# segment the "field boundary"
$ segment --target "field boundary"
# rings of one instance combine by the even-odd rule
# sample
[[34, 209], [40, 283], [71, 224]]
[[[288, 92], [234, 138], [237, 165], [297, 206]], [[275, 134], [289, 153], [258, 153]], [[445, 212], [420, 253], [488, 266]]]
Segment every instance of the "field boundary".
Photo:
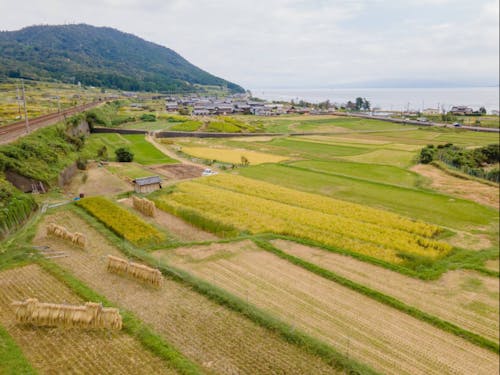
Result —
[[8, 333], [3, 326], [0, 325], [0, 357], [2, 360], [2, 365], [0, 365], [1, 373], [5, 375], [14, 375], [22, 373], [24, 375], [36, 375], [38, 373], [31, 365], [17, 344]]
[[150, 266], [157, 268], [167, 277], [188, 286], [198, 293], [221, 306], [237, 312], [258, 325], [277, 334], [287, 342], [295, 345], [309, 353], [316, 355], [334, 368], [340, 370], [344, 369], [354, 374], [374, 375], [378, 373], [368, 366], [345, 356], [329, 345], [298, 330], [291, 325], [252, 305], [228, 292], [209, 283], [202, 279], [198, 278], [187, 272], [164, 263], [153, 257], [145, 251], [136, 248], [131, 245], [125, 243], [105, 226], [91, 217], [86, 211], [78, 207], [74, 211], [103, 235], [110, 240], [114, 246], [127, 256], [141, 261]]
[[471, 343], [494, 352], [498, 353], [500, 349], [500, 345], [479, 335], [464, 329], [454, 324], [436, 317], [404, 303], [395, 298], [345, 278], [333, 272], [320, 267], [318, 265], [305, 261], [302, 259], [289, 254], [275, 247], [267, 241], [254, 239], [253, 242], [262, 249], [275, 255], [293, 264], [324, 278], [334, 282], [371, 298], [390, 307], [394, 308], [415, 318], [442, 330], [462, 338]]
[[[132, 313], [120, 307], [120, 311], [123, 319], [123, 330], [129, 335], [137, 339], [144, 348], [172, 365], [180, 374], [187, 375], [198, 375], [203, 373], [198, 366], [198, 365], [188, 359], [170, 344], [155, 333]], [[38, 259], [36, 263], [39, 265], [47, 272], [68, 287], [76, 294], [83, 299], [101, 301], [105, 306], [118, 307], [110, 302], [103, 296], [94, 291], [70, 273], [58, 265], [45, 259]]]

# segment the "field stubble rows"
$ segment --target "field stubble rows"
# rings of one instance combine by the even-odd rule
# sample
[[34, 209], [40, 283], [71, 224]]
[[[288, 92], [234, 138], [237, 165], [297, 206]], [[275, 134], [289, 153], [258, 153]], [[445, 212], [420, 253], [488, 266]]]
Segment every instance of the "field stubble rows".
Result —
[[258, 248], [248, 241], [239, 244], [231, 243], [215, 249], [210, 246], [185, 248], [154, 252], [156, 256], [209, 281], [251, 303], [274, 314], [310, 334], [332, 345], [342, 352], [386, 374], [427, 374], [432, 373], [449, 374], [490, 374], [499, 372], [498, 355], [485, 350], [353, 291], [308, 272]]
[[72, 213], [66, 212], [54, 215], [49, 219], [64, 223], [71, 230], [78, 228], [86, 232], [89, 243], [86, 251], [76, 250], [64, 242], [46, 238], [43, 234], [46, 224], [42, 224], [34, 242], [39, 245], [46, 245], [68, 252], [69, 257], [57, 259], [57, 263], [113, 302], [131, 311], [144, 322], [152, 326], [154, 330], [186, 356], [203, 366], [205, 371], [223, 374], [283, 373], [290, 374], [301, 374], [305, 373], [324, 374], [336, 373], [333, 369], [316, 356], [303, 352], [300, 348], [285, 342], [276, 335], [258, 326], [240, 315], [210, 301], [189, 288], [166, 278], [161, 290], [150, 288], [135, 281], [106, 272], [105, 256], [109, 254], [124, 257], [117, 249], [108, 243], [106, 239], [84, 221]]
[[[436, 316], [497, 342], [499, 338], [499, 288], [498, 279], [481, 275], [473, 271], [460, 270], [447, 272], [439, 280], [431, 281], [425, 281], [417, 279], [343, 255], [334, 253], [284, 240], [273, 240], [272, 244], [287, 253], [324, 268], [350, 280], [391, 296], [409, 305]], [[469, 285], [475, 285], [474, 289]]]
[[65, 373], [84, 374], [92, 373], [99, 374], [175, 374], [176, 371], [168, 367], [168, 364], [144, 349], [139, 342], [132, 337], [122, 332], [117, 332], [58, 328], [52, 327], [35, 327], [16, 324], [14, 310], [10, 305], [11, 301], [35, 297], [42, 301], [57, 303], [80, 304], [85, 303], [65, 286], [44, 271], [38, 265], [29, 265], [23, 267], [0, 272], [0, 322], [6, 329], [20, 347], [34, 368], [42, 374], [61, 374]]

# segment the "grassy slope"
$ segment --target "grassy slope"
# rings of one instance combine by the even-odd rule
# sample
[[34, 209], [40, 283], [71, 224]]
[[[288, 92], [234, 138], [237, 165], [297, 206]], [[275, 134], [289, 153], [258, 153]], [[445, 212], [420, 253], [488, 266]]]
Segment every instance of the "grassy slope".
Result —
[[146, 141], [143, 135], [130, 135], [108, 134], [93, 134], [88, 139], [84, 148], [83, 153], [87, 158], [95, 158], [97, 154], [97, 150], [103, 146], [106, 146], [109, 158], [113, 159], [115, 158], [114, 151], [120, 147], [128, 147], [134, 154], [134, 161], [140, 164], [147, 165], [169, 163], [173, 163], [177, 161], [168, 157]]

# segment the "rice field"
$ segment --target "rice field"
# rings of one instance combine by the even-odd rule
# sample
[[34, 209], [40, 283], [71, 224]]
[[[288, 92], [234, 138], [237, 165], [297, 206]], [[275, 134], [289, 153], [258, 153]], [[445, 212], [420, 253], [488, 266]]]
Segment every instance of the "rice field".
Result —
[[236, 164], [241, 164], [243, 157], [247, 159], [250, 165], [255, 165], [265, 163], [277, 163], [288, 159], [287, 157], [242, 149], [215, 148], [205, 147], [182, 147], [182, 152], [194, 157], [209, 160], [216, 160], [222, 162]]
[[35, 297], [41, 300], [59, 303], [80, 304], [84, 302], [67, 288], [54, 278], [35, 265], [29, 265], [22, 267], [0, 272], [0, 324], [4, 327], [20, 348], [33, 367], [41, 374], [87, 373], [104, 374], [176, 374], [175, 370], [169, 367], [169, 364], [158, 358], [143, 348], [137, 340], [123, 332], [96, 330], [66, 329], [47, 327], [36, 327], [16, 324], [14, 310], [10, 305], [12, 301]]
[[[499, 286], [498, 279], [482, 275], [476, 272], [463, 270], [446, 272], [439, 280], [431, 281], [425, 281], [417, 279], [346, 256], [284, 240], [274, 240], [272, 244], [287, 253], [324, 268], [348, 279], [393, 297], [409, 305], [441, 318], [498, 343], [499, 339]], [[467, 287], [472, 284], [478, 285], [474, 288]]]
[[117, 205], [108, 199], [101, 197], [90, 197], [78, 201], [77, 204], [83, 208], [102, 222], [117, 234], [134, 244], [139, 245], [144, 245], [158, 243], [165, 240], [166, 236], [153, 226], [145, 222], [138, 217], [127, 210]]
[[498, 355], [475, 346], [458, 337], [447, 333], [344, 287], [313, 274], [258, 248], [249, 242], [237, 245], [233, 243], [211, 246], [183, 248], [155, 252], [155, 256], [207, 280], [292, 324], [296, 327], [335, 347], [339, 350], [385, 374], [493, 374], [499, 371]]
[[152, 327], [154, 331], [173, 345], [184, 355], [199, 364], [206, 373], [229, 374], [336, 374], [335, 370], [317, 357], [302, 350], [294, 345], [285, 342], [279, 336], [253, 323], [237, 313], [226, 309], [195, 292], [188, 287], [168, 279], [164, 279], [164, 286], [160, 289], [144, 286], [134, 280], [106, 272], [106, 254], [125, 257], [100, 234], [82, 219], [70, 212], [61, 212], [49, 217], [50, 221], [63, 222], [71, 230], [78, 228], [86, 233], [89, 243], [85, 252], [79, 251], [66, 244], [56, 242], [52, 239], [44, 236], [46, 221], [41, 224], [34, 240], [34, 244], [56, 247], [71, 255], [67, 257], [55, 259], [58, 264], [114, 303], [131, 311], [144, 322]]
[[178, 184], [173, 193], [159, 196], [156, 202], [158, 207], [175, 212], [180, 209], [189, 209], [204, 217], [228, 226], [232, 226], [242, 231], [246, 230], [256, 234], [268, 232], [305, 238], [379, 259], [396, 264], [403, 264], [409, 256], [417, 256], [435, 260], [446, 255], [451, 249], [450, 245], [431, 239], [435, 234], [441, 232], [439, 227], [422, 222], [418, 222], [384, 211], [369, 208], [312, 194], [305, 193], [254, 180], [232, 175], [219, 175]]

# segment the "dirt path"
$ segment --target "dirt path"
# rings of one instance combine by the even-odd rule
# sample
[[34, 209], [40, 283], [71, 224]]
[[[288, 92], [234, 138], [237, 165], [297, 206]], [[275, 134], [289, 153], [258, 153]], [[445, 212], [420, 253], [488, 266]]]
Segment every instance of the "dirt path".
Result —
[[426, 177], [431, 179], [431, 187], [436, 190], [470, 200], [499, 209], [500, 205], [499, 192], [499, 188], [481, 183], [476, 181], [463, 179], [452, 176], [441, 170], [431, 165], [418, 164], [409, 169]]
[[[192, 225], [173, 215], [158, 209], [156, 209], [155, 216], [154, 218], [144, 216], [138, 211], [135, 212], [147, 221], [155, 223], [164, 228], [177, 239], [185, 242], [196, 241], [206, 241], [217, 240], [218, 237], [210, 233], [204, 231]], [[120, 203], [124, 204], [129, 207], [133, 207], [132, 199], [130, 198], [120, 200]]]
[[160, 151], [169, 157], [180, 161], [181, 163], [198, 167], [204, 169], [206, 168], [206, 165], [202, 164], [195, 163], [190, 160], [179, 155], [169, 149], [168, 148], [168, 147], [161, 143], [157, 141], [156, 140], [155, 138], [148, 134], [145, 139], [149, 142]]
[[[110, 254], [124, 258], [124, 255], [111, 245], [106, 239], [79, 217], [69, 212], [60, 212], [47, 218], [40, 226], [34, 244], [45, 245], [67, 252], [69, 257], [54, 259], [61, 266], [71, 272], [78, 278], [113, 302], [131, 311], [185, 355], [202, 366], [205, 372], [211, 374], [319, 374], [337, 374], [335, 370], [318, 358], [283, 340], [278, 334], [274, 334], [240, 315], [213, 302], [180, 283], [167, 279], [161, 289], [149, 287], [129, 278], [106, 272], [106, 256]], [[71, 231], [79, 230], [87, 235], [88, 247], [84, 251], [76, 249], [64, 241], [51, 239], [44, 236], [47, 220], [63, 224]]]
[[[230, 243], [216, 252], [209, 246], [170, 250], [166, 252], [154, 252], [160, 259], [164, 253], [167, 261], [200, 277], [275, 315], [296, 327], [331, 345], [341, 352], [369, 365], [384, 374], [493, 374], [499, 372], [499, 359], [498, 355], [414, 318], [353, 291], [309, 272], [258, 248], [249, 241], [237, 243]], [[206, 257], [201, 257], [206, 250]]]
[[272, 244], [287, 253], [322, 267], [348, 279], [393, 297], [407, 304], [418, 308], [423, 311], [441, 318], [496, 342], [499, 342], [499, 311], [498, 298], [500, 290], [497, 278], [484, 276], [472, 271], [459, 270], [446, 273], [439, 280], [431, 281], [425, 281], [406, 276], [399, 273], [342, 255], [284, 240], [274, 240]]

